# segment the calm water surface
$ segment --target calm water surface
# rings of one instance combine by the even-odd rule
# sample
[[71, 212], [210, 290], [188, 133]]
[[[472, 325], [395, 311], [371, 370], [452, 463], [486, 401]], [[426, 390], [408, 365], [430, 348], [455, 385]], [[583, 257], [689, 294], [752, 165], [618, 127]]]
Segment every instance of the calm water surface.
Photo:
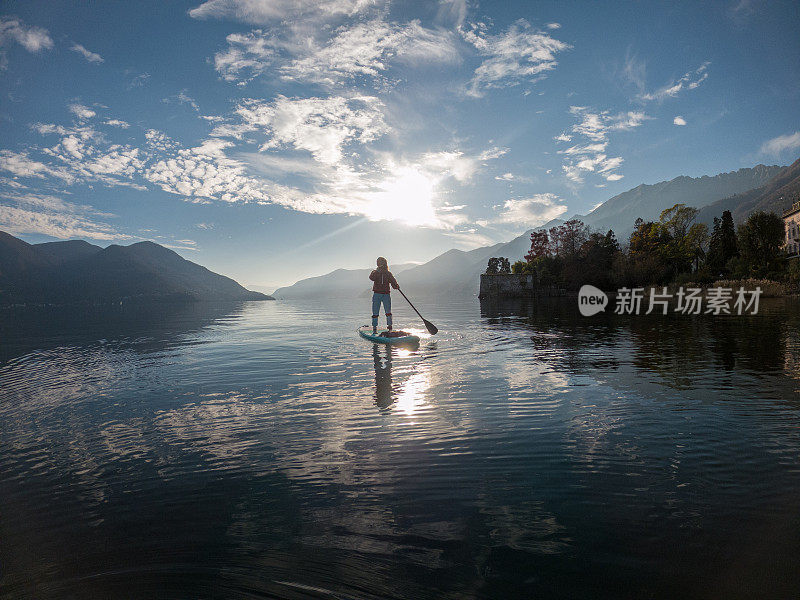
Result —
[[[228, 306], [145, 309], [121, 308], [105, 312], [7, 311], [0, 314], [0, 598], [797, 598], [800, 584], [800, 303], [776, 300], [751, 317], [579, 317], [574, 300], [538, 306], [482, 306], [472, 297], [445, 303], [420, 298], [419, 307], [442, 331], [413, 349], [376, 347], [354, 335], [369, 309], [366, 301], [311, 303], [261, 302]], [[416, 322], [398, 297], [394, 313], [401, 324]]]

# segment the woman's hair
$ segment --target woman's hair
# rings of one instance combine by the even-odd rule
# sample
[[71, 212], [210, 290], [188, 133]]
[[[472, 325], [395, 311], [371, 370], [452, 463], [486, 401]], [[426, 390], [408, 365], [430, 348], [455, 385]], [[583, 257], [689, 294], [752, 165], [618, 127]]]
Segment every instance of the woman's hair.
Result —
[[388, 269], [388, 265], [387, 260], [383, 257], [378, 257], [376, 262], [379, 269]]

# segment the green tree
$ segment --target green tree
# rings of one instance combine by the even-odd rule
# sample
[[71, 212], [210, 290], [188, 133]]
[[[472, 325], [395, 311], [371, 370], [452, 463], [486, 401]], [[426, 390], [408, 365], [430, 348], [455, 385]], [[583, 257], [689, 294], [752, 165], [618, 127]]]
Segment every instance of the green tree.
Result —
[[693, 263], [699, 262], [699, 258], [703, 253], [702, 249], [707, 231], [707, 226], [694, 224], [699, 209], [678, 203], [660, 214], [659, 224], [662, 234], [662, 242], [658, 250], [669, 269], [673, 278], [680, 273], [691, 272]]
[[661, 225], [672, 239], [683, 240], [686, 236], [689, 229], [695, 220], [699, 210], [693, 207], [678, 203], [671, 207], [662, 211], [660, 215], [659, 220]]
[[700, 264], [707, 254], [707, 246], [709, 238], [708, 227], [705, 223], [695, 223], [688, 230], [684, 239], [684, 245], [687, 253], [693, 258], [694, 264], [693, 270], [696, 272], [700, 269]]
[[588, 283], [601, 287], [608, 287], [612, 282], [612, 268], [616, 258], [620, 252], [620, 247], [612, 229], [605, 234], [597, 232], [590, 234], [587, 240], [583, 243], [578, 252], [578, 260], [572, 264], [569, 260], [565, 265], [565, 279], [572, 283], [573, 288], [583, 284]]
[[493, 275], [499, 273], [499, 262], [498, 258], [492, 257], [488, 260], [487, 268], [485, 272], [487, 274]]
[[785, 237], [785, 226], [783, 221], [777, 214], [758, 211], [751, 214], [745, 222], [739, 227], [738, 236], [739, 249], [741, 255], [740, 268], [746, 270], [746, 275], [761, 277], [781, 277], [783, 273], [782, 265], [783, 255], [782, 248]]
[[498, 262], [499, 266], [499, 273], [504, 274], [508, 274], [511, 272], [510, 263], [509, 259], [504, 257], [500, 257]]
[[658, 223], [643, 220], [639, 217], [635, 223], [634, 229], [629, 239], [629, 250], [632, 255], [641, 254], [654, 254], [658, 252], [662, 245], [668, 241], [664, 232]]
[[721, 219], [716, 217], [714, 219], [714, 224], [712, 233], [710, 238], [707, 262], [708, 268], [714, 276], [726, 275], [728, 271], [727, 265], [731, 259], [739, 255], [737, 238], [732, 216], [730, 211], [724, 211]]
[[511, 272], [514, 274], [525, 274], [529, 272], [529, 261], [517, 260], [511, 266]]

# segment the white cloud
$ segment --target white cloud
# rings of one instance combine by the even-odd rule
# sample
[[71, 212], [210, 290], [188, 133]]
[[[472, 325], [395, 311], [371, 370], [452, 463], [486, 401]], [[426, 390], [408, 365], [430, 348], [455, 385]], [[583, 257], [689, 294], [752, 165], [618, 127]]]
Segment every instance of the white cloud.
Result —
[[277, 55], [273, 40], [260, 30], [255, 30], [245, 34], [235, 33], [227, 36], [228, 49], [215, 54], [214, 61], [215, 68], [225, 81], [238, 81], [247, 82], [263, 72], [270, 66]]
[[27, 51], [34, 53], [46, 49], [50, 49], [54, 46], [47, 30], [39, 27], [26, 27], [19, 19], [6, 17], [7, 18], [0, 18], [0, 46], [4, 46], [12, 41], [17, 43], [24, 47]]
[[577, 144], [557, 152], [567, 157], [562, 166], [562, 170], [569, 181], [575, 184], [583, 183], [586, 173], [595, 173], [602, 176], [608, 181], [616, 181], [624, 177], [615, 171], [623, 164], [623, 157], [612, 157], [607, 155], [610, 133], [631, 130], [640, 126], [650, 118], [642, 111], [630, 111], [613, 114], [608, 111], [595, 112], [586, 107], [572, 106], [569, 111], [579, 119], [570, 129], [571, 135], [564, 133], [554, 139], [565, 142], [572, 141], [573, 134], [587, 140], [587, 143]]
[[[56, 144], [41, 149], [41, 153], [56, 162], [57, 167], [46, 166], [46, 170], [37, 169], [39, 173], [58, 177], [71, 184], [78, 182], [100, 182], [109, 186], [124, 186], [145, 189], [132, 180], [143, 168], [146, 158], [140, 149], [128, 145], [112, 144], [108, 143], [103, 134], [84, 124], [71, 127], [40, 123], [33, 126], [34, 130], [45, 136], [56, 135], [60, 137]], [[78, 115], [85, 116], [84, 110], [95, 113], [79, 105], [75, 105], [70, 109]]]
[[479, 167], [480, 161], [497, 158], [497, 156], [491, 154], [487, 156], [483, 153], [476, 157], [472, 156], [467, 156], [463, 151], [442, 151], [444, 152], [427, 153], [423, 155], [420, 162], [423, 167], [428, 171], [440, 177], [451, 176], [460, 182], [465, 182], [471, 179]]
[[214, 56], [214, 66], [224, 80], [245, 84], [272, 67], [285, 79], [332, 85], [341, 81], [364, 76], [376, 78], [388, 69], [391, 61], [415, 64], [452, 63], [460, 60], [455, 36], [451, 31], [424, 28], [417, 20], [401, 25], [390, 24], [380, 19], [335, 29], [329, 38], [325, 38], [327, 31], [308, 32], [290, 27], [282, 30], [282, 38], [260, 29], [246, 33], [231, 34], [226, 39], [228, 47]]
[[180, 150], [157, 161], [144, 171], [144, 178], [157, 185], [165, 191], [190, 198], [194, 197], [221, 200], [225, 202], [243, 202], [254, 201], [269, 202], [269, 196], [258, 182], [246, 175], [245, 168], [241, 163], [226, 156], [223, 151], [233, 144], [222, 140], [208, 140], [199, 146]]
[[76, 43], [69, 49], [82, 55], [88, 62], [93, 63], [101, 63], [105, 60], [98, 54], [90, 51], [83, 46]]
[[135, 76], [130, 79], [127, 84], [127, 88], [130, 90], [141, 87], [145, 86], [150, 78], [150, 74], [145, 72]]
[[436, 20], [439, 23], [445, 23], [451, 25], [456, 29], [459, 29], [465, 21], [468, 9], [467, 0], [440, 0]]
[[96, 112], [87, 107], [83, 105], [77, 104], [71, 104], [68, 108], [75, 116], [82, 120], [86, 120], [96, 116]]
[[624, 61], [618, 72], [619, 77], [625, 82], [633, 86], [640, 97], [644, 93], [646, 82], [646, 64], [644, 60], [640, 60], [629, 48], [626, 52]]
[[707, 61], [693, 71], [689, 71], [676, 81], [670, 83], [652, 93], [643, 93], [638, 96], [642, 101], [650, 101], [655, 100], [660, 102], [669, 97], [675, 97], [682, 91], [688, 89], [695, 89], [704, 81], [708, 78], [708, 74], [707, 69], [711, 62]]
[[552, 23], [547, 23], [546, 26], [547, 28], [553, 30], [560, 29], [561, 27], [560, 23], [554, 22], [550, 22]]
[[567, 206], [561, 203], [561, 198], [551, 193], [540, 193], [528, 198], [516, 199], [508, 199], [502, 206], [498, 215], [493, 221], [494, 223], [516, 225], [521, 229], [525, 229], [543, 224], [564, 214], [567, 210]]
[[486, 160], [490, 160], [498, 158], [508, 153], [510, 148], [503, 148], [495, 146], [480, 153], [478, 158], [483, 161]]
[[76, 238], [86, 238], [106, 241], [127, 239], [131, 237], [120, 233], [116, 229], [104, 222], [98, 221], [96, 217], [109, 217], [114, 215], [97, 211], [88, 206], [82, 206], [67, 202], [55, 196], [43, 194], [2, 194], [0, 206], [0, 228], [13, 234], [42, 234], [61, 239]]
[[687, 125], [687, 123], [685, 119], [681, 116], [675, 116], [673, 120], [673, 124], [677, 126], [683, 126]]
[[290, 146], [298, 150], [305, 150], [311, 153], [318, 162], [333, 165], [341, 160], [344, 146], [352, 142], [367, 143], [379, 138], [389, 131], [383, 115], [381, 102], [373, 96], [312, 98], [290, 98], [279, 96], [272, 102], [252, 100], [240, 104], [236, 111], [245, 126], [251, 130], [260, 130], [267, 134], [268, 138], [261, 150]]
[[425, 29], [417, 20], [403, 25], [391, 25], [379, 19], [342, 29], [323, 47], [313, 49], [300, 58], [294, 60], [280, 69], [285, 78], [331, 84], [339, 80], [361, 76], [377, 76], [388, 68], [390, 59], [413, 63], [454, 63], [460, 59], [455, 44], [455, 36], [449, 31]]
[[297, 19], [302, 17], [323, 18], [328, 18], [336, 16], [351, 16], [377, 4], [372, 0], [209, 0], [187, 12], [191, 17], [197, 19], [233, 19], [249, 23], [262, 25], [288, 19]]
[[162, 102], [166, 104], [175, 103], [182, 105], [186, 105], [191, 107], [195, 112], [199, 112], [199, 107], [196, 101], [191, 97], [187, 94], [187, 90], [184, 89], [179, 93], [175, 95], [167, 97], [162, 99]]
[[177, 143], [171, 139], [164, 133], [154, 129], [148, 129], [145, 134], [146, 144], [151, 150], [163, 152], [168, 152], [178, 147]]
[[[394, 140], [381, 141], [381, 148], [373, 148], [372, 143], [392, 132], [384, 117], [385, 106], [374, 96], [292, 98], [280, 96], [271, 101], [243, 100], [216, 130], [218, 135], [186, 148], [159, 130], [146, 130], [141, 147], [109, 141], [116, 133], [111, 127], [129, 127], [126, 122], [113, 119], [86, 120], [95, 111], [77, 103], [70, 110], [80, 118], [70, 125], [39, 123], [31, 127], [48, 141], [41, 147], [31, 146], [28, 154], [0, 150], [0, 168], [19, 178], [56, 178], [68, 184], [126, 186], [141, 189], [156, 187], [190, 202], [204, 203], [217, 202], [274, 204], [305, 213], [358, 215], [373, 220], [390, 220], [452, 232], [463, 231], [468, 222], [463, 206], [446, 202], [452, 185], [467, 185], [481, 167], [508, 152], [507, 148], [493, 146], [481, 151], [469, 152], [456, 148], [427, 150], [408, 157], [386, 149]], [[259, 145], [259, 151], [242, 152], [237, 140], [246, 137], [246, 143]], [[96, 130], [90, 123], [102, 123]], [[31, 208], [16, 206], [17, 211]]]
[[8, 150], [0, 150], [0, 170], [6, 171], [17, 177], [34, 178], [43, 178], [46, 176], [57, 177], [69, 183], [73, 181], [74, 177], [65, 169], [48, 165], [34, 159], [31, 159], [27, 153], [19, 153]]
[[760, 150], [762, 154], [771, 155], [776, 157], [788, 150], [792, 150], [800, 148], [800, 131], [776, 137], [769, 140], [762, 145]]
[[473, 24], [470, 29], [461, 31], [464, 39], [473, 45], [481, 55], [486, 57], [483, 62], [475, 71], [467, 89], [467, 94], [473, 96], [482, 96], [488, 89], [514, 86], [526, 81], [535, 81], [557, 66], [555, 55], [559, 52], [569, 49], [571, 46], [552, 37], [547, 33], [534, 29], [524, 20], [518, 20], [506, 32], [496, 35], [489, 35], [484, 24]]

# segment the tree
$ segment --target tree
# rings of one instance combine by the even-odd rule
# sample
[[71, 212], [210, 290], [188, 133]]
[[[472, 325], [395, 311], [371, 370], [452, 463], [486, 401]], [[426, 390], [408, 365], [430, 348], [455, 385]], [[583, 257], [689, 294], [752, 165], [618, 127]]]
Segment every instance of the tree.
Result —
[[488, 260], [487, 268], [485, 273], [490, 275], [499, 274], [507, 274], [511, 272], [511, 268], [509, 259], [504, 257], [493, 257]]
[[609, 229], [605, 236], [604, 243], [606, 250], [614, 254], [618, 253], [621, 251], [619, 243], [613, 230]]
[[511, 266], [511, 272], [514, 274], [524, 274], [529, 272], [529, 261], [516, 260]]
[[573, 288], [579, 284], [588, 283], [602, 287], [610, 286], [612, 279], [612, 268], [615, 260], [621, 251], [613, 230], [609, 230], [606, 234], [597, 232], [590, 234], [587, 240], [583, 243], [578, 252], [579, 262], [575, 265], [567, 264], [567, 280], [573, 280]]
[[697, 272], [700, 267], [700, 262], [706, 255], [706, 248], [708, 240], [708, 226], [703, 223], [695, 223], [688, 230], [684, 239], [684, 245], [686, 253], [693, 258], [694, 264], [694, 271]]
[[556, 256], [560, 256], [562, 252], [562, 234], [563, 226], [553, 226], [549, 231], [550, 242], [549, 247], [550, 251]]
[[589, 228], [581, 221], [577, 219], [571, 219], [560, 226], [561, 240], [561, 246], [563, 251], [566, 256], [575, 256], [582, 245], [587, 241], [589, 234]]
[[658, 224], [650, 221], [645, 221], [638, 217], [635, 223], [635, 227], [629, 239], [629, 249], [631, 254], [653, 254], [657, 252], [662, 244], [667, 240]]
[[502, 274], [508, 274], [511, 272], [509, 259], [502, 256], [499, 260], [499, 272]]
[[679, 274], [691, 272], [694, 264], [696, 271], [699, 266], [700, 259], [704, 254], [704, 248], [707, 237], [707, 225], [694, 223], [699, 210], [693, 207], [678, 203], [661, 212], [658, 225], [661, 237], [657, 250], [673, 278]]
[[671, 207], [662, 211], [659, 220], [661, 225], [672, 238], [678, 240], [682, 240], [685, 238], [689, 228], [696, 218], [699, 210], [693, 207], [678, 203]]
[[543, 230], [539, 230], [531, 233], [531, 247], [529, 253], [524, 256], [524, 257], [527, 262], [531, 262], [538, 257], [547, 255], [549, 251], [549, 239], [547, 231]]
[[730, 211], [724, 211], [721, 219], [715, 216], [712, 233], [710, 238], [707, 264], [710, 271], [715, 275], [723, 275], [728, 273], [727, 265], [730, 260], [739, 255], [737, 238], [732, 216]]
[[777, 214], [758, 211], [751, 214], [745, 222], [739, 227], [738, 238], [743, 267], [747, 270], [749, 275], [764, 277], [771, 275], [780, 270], [782, 254], [782, 248], [785, 236], [785, 226], [783, 221]]

